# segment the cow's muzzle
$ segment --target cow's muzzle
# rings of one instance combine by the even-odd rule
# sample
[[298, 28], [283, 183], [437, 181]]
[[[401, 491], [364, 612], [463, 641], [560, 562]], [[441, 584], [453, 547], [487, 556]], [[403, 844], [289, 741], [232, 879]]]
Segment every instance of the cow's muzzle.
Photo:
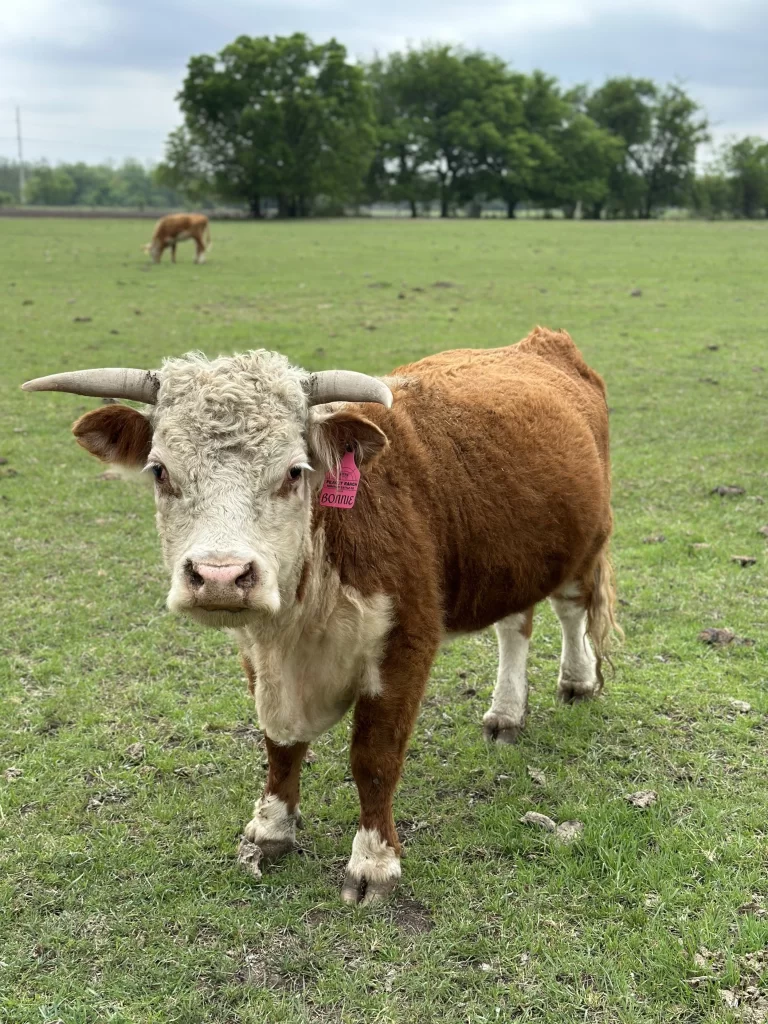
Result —
[[248, 608], [251, 593], [258, 583], [258, 572], [254, 562], [233, 561], [226, 559], [212, 559], [204, 561], [186, 561], [183, 572], [185, 588], [190, 599], [189, 603], [192, 608], [213, 612], [237, 612]]

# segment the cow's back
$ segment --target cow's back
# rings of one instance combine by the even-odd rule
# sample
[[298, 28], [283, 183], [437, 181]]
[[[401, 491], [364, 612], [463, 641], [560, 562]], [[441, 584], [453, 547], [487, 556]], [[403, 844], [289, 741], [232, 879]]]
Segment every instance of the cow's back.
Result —
[[[389, 412], [367, 405], [365, 411], [389, 437], [390, 447], [364, 474], [358, 509], [340, 526], [338, 512], [324, 516], [332, 534], [340, 528], [347, 539], [339, 553], [362, 589], [400, 590], [400, 603], [413, 614], [420, 600], [441, 605], [444, 629], [460, 631], [482, 628], [509, 614], [531, 606], [589, 565], [606, 541], [611, 529], [607, 412], [602, 381], [585, 363], [569, 336], [538, 329], [520, 344], [492, 350], [454, 350], [397, 369], [393, 408]], [[360, 550], [368, 550], [380, 564], [360, 560]]]
[[154, 237], [171, 238], [183, 233], [193, 235], [199, 234], [209, 222], [205, 214], [175, 213], [166, 215], [157, 221], [154, 232]]

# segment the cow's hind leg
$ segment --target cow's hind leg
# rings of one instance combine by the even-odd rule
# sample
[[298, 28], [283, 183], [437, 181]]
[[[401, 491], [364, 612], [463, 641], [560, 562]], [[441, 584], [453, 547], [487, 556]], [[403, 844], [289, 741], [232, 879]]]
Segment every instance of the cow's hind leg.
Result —
[[265, 737], [269, 765], [267, 781], [263, 795], [255, 804], [252, 819], [245, 827], [239, 851], [239, 861], [258, 876], [260, 859], [273, 860], [291, 851], [295, 846], [296, 825], [300, 818], [299, 807], [300, 776], [302, 763], [308, 747], [307, 743], [298, 743], [291, 746], [281, 746]]
[[201, 240], [194, 236], [194, 240], [196, 248], [196, 253], [194, 262], [198, 264], [203, 264], [205, 261], [205, 253], [206, 251], [205, 246]]
[[601, 684], [598, 663], [587, 635], [588, 623], [586, 588], [582, 583], [569, 582], [550, 598], [551, 604], [560, 622], [562, 630], [562, 651], [557, 693], [559, 698], [567, 703], [590, 698], [600, 692]]
[[493, 694], [491, 708], [483, 717], [483, 730], [486, 740], [510, 744], [517, 741], [524, 727], [526, 718], [528, 689], [526, 665], [533, 620], [533, 607], [524, 612], [511, 615], [495, 624], [499, 649], [499, 661], [497, 679]]

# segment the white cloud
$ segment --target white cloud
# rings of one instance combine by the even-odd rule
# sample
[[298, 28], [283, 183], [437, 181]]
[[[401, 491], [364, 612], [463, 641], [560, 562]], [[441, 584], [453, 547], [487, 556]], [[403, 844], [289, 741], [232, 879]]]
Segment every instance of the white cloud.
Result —
[[81, 46], [86, 42], [93, 42], [107, 38], [115, 22], [113, 12], [108, 5], [98, 0], [79, 0], [75, 3], [63, 3], [57, 0], [5, 0], [0, 7], [0, 38], [3, 50], [11, 51], [17, 44], [52, 43], [62, 47]]

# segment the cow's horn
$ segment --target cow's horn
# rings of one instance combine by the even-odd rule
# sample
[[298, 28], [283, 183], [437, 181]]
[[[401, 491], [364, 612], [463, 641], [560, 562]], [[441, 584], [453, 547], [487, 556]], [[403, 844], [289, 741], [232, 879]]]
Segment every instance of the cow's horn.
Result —
[[100, 368], [59, 373], [27, 381], [22, 385], [22, 389], [28, 391], [56, 391], [94, 397], [107, 397], [127, 399], [151, 404], [155, 403], [160, 383], [156, 372], [129, 368]]
[[392, 407], [393, 398], [389, 387], [381, 380], [358, 372], [338, 370], [339, 371], [321, 371], [309, 375], [307, 387], [309, 405], [323, 404], [338, 401], [379, 403], [388, 408]]

